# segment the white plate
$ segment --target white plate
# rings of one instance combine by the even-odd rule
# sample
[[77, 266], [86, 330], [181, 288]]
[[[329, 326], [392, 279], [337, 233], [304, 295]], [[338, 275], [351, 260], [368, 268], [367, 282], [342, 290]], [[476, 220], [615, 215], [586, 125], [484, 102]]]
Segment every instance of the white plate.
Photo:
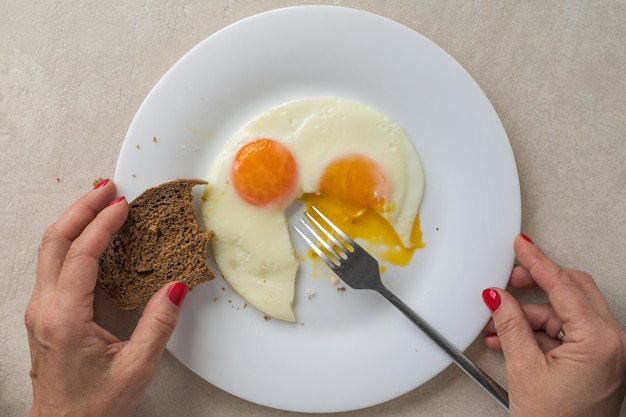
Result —
[[[305, 6], [276, 10], [247, 18], [217, 32], [190, 51], [165, 74], [142, 104], [127, 133], [114, 177], [121, 193], [132, 199], [148, 187], [175, 177], [206, 177], [212, 160], [224, 142], [238, 127], [263, 110], [289, 100], [318, 95], [335, 95], [362, 101], [389, 115], [404, 129], [420, 156], [425, 170], [426, 188], [420, 215], [426, 248], [418, 251], [407, 268], [390, 268], [383, 277], [388, 286], [462, 350], [470, 346], [490, 316], [480, 297], [486, 286], [505, 286], [514, 260], [512, 242], [520, 227], [520, 193], [516, 167], [509, 141], [498, 117], [482, 90], [455, 60], [428, 39], [397, 22], [359, 10], [329, 6]], [[180, 321], [168, 347], [174, 356], [204, 379], [230, 393], [253, 402], [280, 409], [304, 412], [331, 412], [358, 409], [389, 400], [420, 386], [452, 362], [401, 314], [374, 292], [349, 290], [341, 293], [306, 262], [301, 265], [295, 296], [296, 324], [266, 319], [234, 293], [221, 277], [196, 288], [187, 298]], [[315, 296], [307, 298], [307, 289], [315, 289]], [[298, 253], [305, 248], [294, 239]], [[298, 210], [288, 210], [292, 221]]]

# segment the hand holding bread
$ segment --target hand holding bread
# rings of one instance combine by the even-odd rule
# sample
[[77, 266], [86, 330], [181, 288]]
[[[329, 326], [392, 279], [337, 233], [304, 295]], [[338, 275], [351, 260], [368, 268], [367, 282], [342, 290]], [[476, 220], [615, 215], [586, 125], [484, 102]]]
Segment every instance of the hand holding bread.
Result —
[[182, 280], [190, 290], [205, 281], [214, 279], [214, 275], [205, 262], [207, 245], [213, 235], [213, 231], [204, 231], [200, 229], [192, 204], [192, 188], [197, 185], [206, 184], [206, 181], [195, 179], [175, 179], [148, 189], [131, 202], [127, 219], [121, 227], [113, 236], [110, 243], [101, 256], [99, 264], [98, 283], [114, 300], [121, 308], [132, 309], [145, 306], [148, 301], [163, 285], [176, 279]]
[[29, 416], [74, 415], [131, 416], [152, 378], [167, 342], [174, 330], [187, 289], [186, 285], [178, 281], [167, 283], [151, 297], [130, 339], [123, 342], [93, 321], [93, 293], [97, 280], [100, 256], [110, 244], [112, 237], [124, 223], [130, 207], [122, 196], [117, 198], [113, 181], [103, 180], [65, 211], [59, 219], [46, 230], [39, 249], [35, 287], [25, 315], [32, 365], [33, 402]]

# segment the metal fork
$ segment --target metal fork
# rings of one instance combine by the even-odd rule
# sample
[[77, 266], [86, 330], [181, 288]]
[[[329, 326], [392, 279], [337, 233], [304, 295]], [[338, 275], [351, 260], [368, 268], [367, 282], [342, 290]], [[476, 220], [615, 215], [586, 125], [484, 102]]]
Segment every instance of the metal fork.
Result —
[[317, 243], [313, 241], [300, 229], [294, 225], [296, 231], [337, 276], [354, 289], [370, 289], [378, 292], [396, 307], [451, 357], [454, 362], [504, 408], [508, 411], [509, 407], [508, 393], [449, 341], [394, 294], [384, 286], [380, 277], [378, 261], [342, 231], [316, 208], [311, 208], [332, 231], [325, 227], [309, 212], [305, 210], [305, 215], [314, 226], [310, 226], [303, 218], [299, 219], [302, 224], [315, 239]]

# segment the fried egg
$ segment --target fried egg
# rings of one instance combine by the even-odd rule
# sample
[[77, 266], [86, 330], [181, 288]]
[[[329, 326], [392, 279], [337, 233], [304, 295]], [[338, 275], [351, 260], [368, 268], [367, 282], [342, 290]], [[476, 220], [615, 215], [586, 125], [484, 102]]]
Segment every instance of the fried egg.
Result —
[[418, 156], [402, 129], [387, 116], [365, 104], [337, 97], [300, 99], [269, 109], [244, 125], [227, 141], [210, 169], [202, 207], [203, 220], [206, 228], [214, 232], [211, 247], [216, 263], [227, 282], [250, 304], [269, 316], [288, 321], [295, 321], [292, 307], [298, 263], [290, 240], [285, 212], [295, 199], [302, 199], [308, 206], [315, 205], [350, 235], [368, 243], [368, 249], [383, 248], [375, 254], [382, 260], [401, 265], [408, 263], [414, 250], [422, 245], [418, 214], [424, 187], [423, 169]]

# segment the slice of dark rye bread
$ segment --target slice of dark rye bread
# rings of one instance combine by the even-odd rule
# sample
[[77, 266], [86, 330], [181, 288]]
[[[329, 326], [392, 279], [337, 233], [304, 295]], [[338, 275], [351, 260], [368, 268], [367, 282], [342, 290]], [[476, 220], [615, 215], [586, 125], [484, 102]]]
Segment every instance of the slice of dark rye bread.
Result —
[[201, 230], [194, 212], [192, 202], [192, 188], [197, 185], [206, 184], [206, 181], [195, 179], [177, 179], [159, 185], [145, 191], [129, 204], [129, 213], [126, 222], [114, 236], [99, 261], [98, 283], [115, 301], [122, 309], [132, 309], [145, 306], [149, 299], [166, 283], [179, 280], [185, 282], [190, 290], [203, 282], [214, 279], [214, 275], [205, 262], [207, 245], [214, 232]]

